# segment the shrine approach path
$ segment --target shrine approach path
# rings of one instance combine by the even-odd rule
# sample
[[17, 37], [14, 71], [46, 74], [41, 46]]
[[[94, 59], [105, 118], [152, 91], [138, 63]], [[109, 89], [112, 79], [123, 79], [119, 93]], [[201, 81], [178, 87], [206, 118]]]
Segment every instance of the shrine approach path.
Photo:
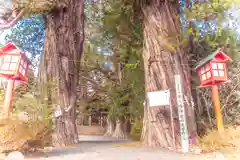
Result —
[[31, 160], [69, 160], [67, 159], [76, 160], [193, 160], [191, 159], [200, 160], [211, 160], [209, 158], [198, 155], [188, 154], [185, 155], [183, 154], [161, 149], [146, 148], [138, 147], [120, 147], [122, 143], [131, 143], [127, 140], [120, 140], [112, 138], [108, 138], [100, 136], [80, 136], [80, 144], [73, 146], [75, 147], [63, 148], [58, 148], [46, 153], [44, 156], [32, 158], [25, 158]]

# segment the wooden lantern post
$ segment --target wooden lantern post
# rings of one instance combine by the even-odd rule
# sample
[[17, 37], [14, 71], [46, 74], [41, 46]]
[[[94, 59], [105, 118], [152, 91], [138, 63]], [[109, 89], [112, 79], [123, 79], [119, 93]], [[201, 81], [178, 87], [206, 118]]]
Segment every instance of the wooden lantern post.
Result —
[[214, 109], [216, 117], [217, 127], [220, 132], [224, 130], [223, 124], [223, 120], [221, 110], [220, 99], [219, 97], [218, 84], [223, 84], [227, 82], [228, 82], [228, 76], [227, 63], [232, 60], [227, 55], [223, 53], [221, 49], [218, 49], [218, 50], [201, 61], [198, 64], [194, 69], [194, 70], [198, 72], [200, 79], [200, 86], [201, 88], [208, 87], [212, 87], [212, 96], [214, 107]]
[[212, 88], [212, 96], [214, 107], [214, 109], [216, 117], [217, 127], [219, 131], [223, 131], [224, 129], [223, 124], [223, 120], [221, 110], [221, 108], [219, 94], [218, 87], [217, 85], [213, 85]]
[[13, 92], [15, 84], [15, 80], [22, 83], [26, 83], [28, 66], [29, 66], [27, 58], [13, 43], [9, 43], [4, 46], [0, 48], [0, 77], [8, 80], [7, 89], [6, 88], [4, 103], [3, 108], [7, 116], [11, 116], [10, 115], [12, 111], [12, 107]]
[[10, 79], [8, 80], [7, 89], [5, 93], [5, 96], [3, 108], [5, 112], [7, 115], [8, 116], [10, 116], [12, 109], [12, 105], [11, 105], [13, 97], [14, 84], [15, 80], [14, 79]]

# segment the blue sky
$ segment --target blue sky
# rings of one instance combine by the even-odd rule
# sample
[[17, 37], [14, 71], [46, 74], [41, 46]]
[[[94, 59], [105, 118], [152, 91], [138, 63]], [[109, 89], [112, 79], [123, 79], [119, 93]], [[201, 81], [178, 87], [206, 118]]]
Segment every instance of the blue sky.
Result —
[[[4, 33], [0, 33], [0, 44], [5, 44], [5, 37], [6, 33], [9, 33], [10, 31], [11, 30], [6, 30], [4, 31], [2, 32]], [[0, 30], [0, 32], [1, 32], [1, 31]]]

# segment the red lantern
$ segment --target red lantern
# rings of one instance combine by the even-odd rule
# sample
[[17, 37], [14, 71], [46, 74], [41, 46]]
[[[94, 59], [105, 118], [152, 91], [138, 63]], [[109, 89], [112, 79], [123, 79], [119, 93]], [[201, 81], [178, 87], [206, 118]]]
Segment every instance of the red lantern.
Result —
[[200, 87], [205, 87], [212, 86], [218, 84], [222, 84], [228, 81], [228, 75], [227, 62], [231, 60], [230, 57], [229, 57], [220, 50], [222, 49], [220, 49], [218, 50], [201, 61], [199, 63], [195, 68], [195, 69], [198, 73], [200, 78]]
[[28, 66], [29, 66], [27, 57], [12, 43], [8, 43], [8, 44], [0, 48], [0, 75], [8, 79], [13, 79], [22, 81], [26, 81], [27, 80], [27, 76]]
[[26, 56], [12, 43], [8, 43], [8, 44], [0, 48], [0, 77], [6, 78], [8, 81], [7, 89], [5, 93], [5, 98], [3, 107], [6, 112], [8, 116], [10, 116], [12, 109], [11, 104], [13, 95], [13, 91], [15, 83], [15, 81], [25, 82], [27, 79], [28, 61]]
[[214, 110], [216, 115], [216, 119], [217, 125], [219, 132], [222, 132], [224, 129], [223, 125], [223, 121], [221, 112], [220, 99], [217, 84], [222, 84], [227, 82], [228, 81], [228, 77], [227, 62], [232, 60], [229, 57], [220, 50], [222, 49], [218, 49], [218, 50], [201, 61], [199, 63], [195, 68], [195, 69], [198, 73], [200, 78], [200, 87], [207, 87], [211, 86], [212, 88], [212, 97], [214, 106]]

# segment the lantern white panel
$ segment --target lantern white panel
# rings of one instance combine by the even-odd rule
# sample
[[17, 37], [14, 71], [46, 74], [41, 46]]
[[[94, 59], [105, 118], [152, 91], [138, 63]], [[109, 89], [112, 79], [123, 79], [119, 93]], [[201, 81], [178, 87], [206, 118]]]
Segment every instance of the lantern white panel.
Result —
[[205, 71], [205, 68], [203, 66], [201, 69], [201, 73], [202, 75]]
[[24, 68], [22, 67], [24, 66], [20, 66], [19, 72], [23, 75], [25, 75], [25, 73], [26, 69]]
[[206, 71], [209, 71], [210, 69], [210, 67], [208, 63], [205, 68]]
[[9, 71], [10, 70], [12, 70], [13, 71], [17, 69], [17, 63], [10, 63]]
[[19, 70], [19, 71], [22, 75], [23, 73], [24, 67], [23, 69], [22, 65], [20, 65]]
[[19, 69], [21, 73], [23, 69], [23, 66], [21, 64]]
[[212, 69], [217, 69], [217, 64], [216, 63], [212, 63]]
[[11, 64], [7, 62], [3, 62], [1, 69], [4, 70], [9, 70], [9, 65]]
[[23, 66], [24, 64], [24, 60], [22, 59], [20, 64]]
[[207, 79], [211, 78], [211, 72], [209, 70], [206, 74]]
[[17, 63], [19, 60], [20, 56], [12, 56], [11, 63]]
[[27, 66], [27, 61], [25, 61], [24, 63], [24, 67], [26, 70]]
[[217, 70], [213, 70], [213, 76], [218, 76], [219, 75]]
[[218, 69], [224, 69], [223, 64], [224, 63], [218, 63]]
[[23, 67], [24, 66], [20, 65], [19, 69], [20, 73], [21, 71], [23, 68]]
[[0, 56], [0, 65], [4, 64], [3, 63], [3, 59], [4, 61], [3, 57]]
[[4, 61], [7, 62], [11, 62], [11, 57], [13, 56], [7, 55], [4, 56]]
[[21, 73], [22, 73], [23, 77], [25, 75], [25, 71], [27, 70], [23, 69]]
[[205, 81], [206, 79], [206, 74], [203, 74], [202, 76], [202, 80]]
[[224, 77], [224, 71], [220, 70], [219, 71], [219, 76]]

